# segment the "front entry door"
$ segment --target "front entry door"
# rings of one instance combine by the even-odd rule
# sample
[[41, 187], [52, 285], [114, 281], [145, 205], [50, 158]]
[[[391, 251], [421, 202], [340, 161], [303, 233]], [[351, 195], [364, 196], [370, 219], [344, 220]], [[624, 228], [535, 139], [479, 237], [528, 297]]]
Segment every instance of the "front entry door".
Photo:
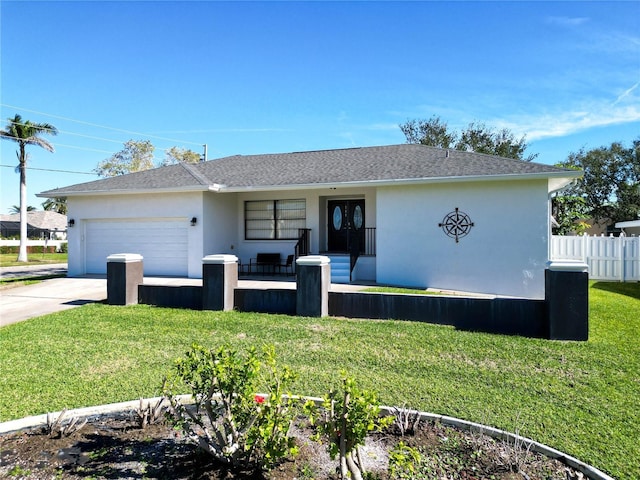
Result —
[[360, 249], [364, 249], [365, 221], [365, 203], [363, 199], [358, 200], [332, 200], [328, 201], [328, 217], [329, 221], [328, 248], [329, 252], [350, 252], [353, 247]]

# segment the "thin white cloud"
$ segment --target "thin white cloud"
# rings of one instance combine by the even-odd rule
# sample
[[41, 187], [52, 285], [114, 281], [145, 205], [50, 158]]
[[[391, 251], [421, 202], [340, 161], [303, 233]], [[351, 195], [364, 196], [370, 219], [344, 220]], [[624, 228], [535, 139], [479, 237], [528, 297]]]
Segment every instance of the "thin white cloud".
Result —
[[498, 119], [486, 123], [502, 128], [507, 128], [518, 135], [525, 135], [529, 141], [533, 141], [548, 138], [565, 136], [594, 128], [640, 122], [640, 97], [639, 93], [640, 80], [615, 97], [615, 99], [607, 98], [595, 98], [577, 103], [547, 107], [544, 112], [537, 113], [533, 110], [527, 114]]
[[609, 31], [604, 32], [599, 32], [589, 33], [589, 39], [581, 43], [581, 49], [587, 51], [605, 53], [618, 56], [625, 55], [618, 58], [631, 60], [633, 65], [637, 64], [637, 56], [640, 45], [640, 37], [635, 34], [623, 32]]
[[394, 131], [399, 129], [399, 128], [398, 124], [394, 123], [376, 123], [374, 124], [366, 125], [362, 127], [363, 130], [380, 131], [387, 131], [391, 130]]
[[199, 133], [197, 134], [206, 133], [249, 133], [272, 132], [290, 132], [295, 130], [290, 129], [280, 128], [216, 128], [212, 129], [207, 129], [185, 130], [174, 130], [158, 132], [152, 132], [150, 133], [163, 134], [190, 134]]
[[339, 123], [343, 123], [346, 122], [349, 118], [349, 116], [346, 111], [342, 110], [338, 113], [337, 120]]
[[358, 146], [357, 145], [353, 137], [353, 136], [352, 132], [346, 131], [338, 134], [338, 138], [339, 137], [347, 141], [350, 146], [354, 147]]
[[630, 96], [640, 85], [640, 81], [638, 81], [638, 82], [618, 96], [618, 98], [614, 101], [612, 105], [614, 106], [621, 102]]
[[586, 110], [567, 111], [550, 114], [533, 115], [523, 118], [506, 121], [497, 121], [493, 123], [500, 128], [507, 128], [518, 135], [526, 135], [527, 141], [532, 141], [556, 137], [562, 137], [594, 128], [627, 123], [640, 122], [640, 105], [629, 105], [618, 108], [611, 108], [603, 107]]
[[572, 27], [579, 26], [591, 20], [587, 17], [569, 17], [551, 16], [546, 18], [546, 23], [566, 27]]

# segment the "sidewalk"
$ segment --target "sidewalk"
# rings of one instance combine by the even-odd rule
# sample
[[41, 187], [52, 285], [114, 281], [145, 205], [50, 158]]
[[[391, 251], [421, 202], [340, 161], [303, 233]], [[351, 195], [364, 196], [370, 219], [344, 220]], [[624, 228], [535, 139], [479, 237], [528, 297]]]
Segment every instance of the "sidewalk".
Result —
[[30, 276], [40, 276], [63, 275], [67, 275], [67, 263], [61, 264], [26, 265], [7, 267], [0, 267], [0, 278], [5, 279], [20, 278]]

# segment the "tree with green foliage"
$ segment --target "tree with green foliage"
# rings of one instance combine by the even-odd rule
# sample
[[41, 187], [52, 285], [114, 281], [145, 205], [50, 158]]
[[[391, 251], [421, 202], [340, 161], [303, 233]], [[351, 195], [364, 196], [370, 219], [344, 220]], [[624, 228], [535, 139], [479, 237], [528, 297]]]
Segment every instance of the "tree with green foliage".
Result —
[[47, 123], [33, 123], [27, 120], [23, 120], [21, 116], [17, 114], [13, 118], [9, 118], [5, 130], [0, 131], [0, 138], [6, 139], [18, 143], [19, 148], [17, 155], [19, 163], [18, 168], [20, 176], [20, 244], [17, 262], [28, 262], [27, 249], [27, 197], [26, 174], [28, 156], [26, 150], [26, 145], [36, 145], [50, 152], [54, 152], [54, 148], [52, 144], [40, 136], [44, 134], [51, 135], [57, 135], [58, 131], [54, 126]]
[[405, 123], [399, 126], [406, 138], [408, 144], [420, 144], [442, 148], [446, 149], [454, 147], [458, 134], [450, 131], [447, 123], [442, 121], [439, 117], [434, 116], [427, 120], [409, 120]]
[[553, 208], [558, 214], [555, 220], [562, 224], [568, 220], [560, 215], [566, 197], [573, 197], [572, 204], [576, 206], [579, 202], [584, 204], [584, 217], [590, 217], [599, 222], [605, 222], [612, 224], [622, 221], [640, 219], [640, 136], [627, 148], [620, 142], [614, 142], [609, 146], [603, 146], [587, 151], [582, 149], [575, 153], [570, 153], [566, 161], [559, 164], [560, 167], [581, 169], [584, 173], [582, 178], [555, 198]]
[[66, 198], [57, 197], [55, 198], [50, 198], [46, 200], [46, 201], [42, 203], [43, 210], [48, 211], [54, 211], [63, 215], [67, 215], [67, 203]]
[[517, 138], [509, 129], [495, 130], [482, 123], [471, 122], [466, 129], [459, 132], [450, 130], [448, 124], [435, 115], [427, 120], [409, 120], [399, 126], [406, 138], [407, 143], [420, 144], [442, 148], [452, 148], [456, 150], [484, 153], [509, 158], [527, 161], [531, 161], [536, 158], [538, 154], [532, 154], [525, 157], [525, 151], [528, 146], [525, 136]]
[[[148, 140], [129, 140], [124, 144], [124, 148], [107, 159], [100, 162], [94, 170], [97, 174], [103, 177], [111, 177], [131, 173], [147, 170], [156, 167], [153, 162], [154, 145]], [[161, 167], [181, 163], [185, 163], [194, 164], [200, 162], [202, 156], [196, 152], [189, 149], [174, 146], [166, 150], [165, 158], [156, 166]]]
[[195, 164], [201, 162], [201, 155], [193, 150], [182, 148], [175, 146], [166, 150], [165, 159], [161, 162], [159, 166], [164, 166], [182, 163]]
[[107, 159], [100, 162], [94, 170], [97, 174], [103, 177], [111, 177], [150, 169], [154, 167], [153, 160], [153, 153], [155, 148], [149, 140], [130, 140], [125, 142], [123, 150], [117, 152]]
[[556, 223], [552, 228], [554, 234], [559, 235], [582, 234], [591, 226], [585, 219], [589, 218], [589, 211], [585, 199], [578, 195], [571, 194], [567, 192], [562, 192], [555, 194], [552, 198], [552, 216]]

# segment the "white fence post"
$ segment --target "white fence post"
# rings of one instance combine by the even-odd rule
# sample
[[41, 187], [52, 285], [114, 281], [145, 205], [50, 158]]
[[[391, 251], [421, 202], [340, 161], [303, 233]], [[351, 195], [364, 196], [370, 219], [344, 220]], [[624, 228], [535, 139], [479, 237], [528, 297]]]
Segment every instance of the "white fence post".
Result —
[[582, 238], [573, 236], [561, 236], [553, 235], [551, 242], [551, 260], [579, 260], [589, 265], [589, 278], [596, 280], [629, 281], [640, 281], [640, 237], [617, 237], [596, 236], [590, 237], [584, 234]]
[[625, 280], [625, 261], [624, 254], [625, 256], [624, 245], [624, 235], [620, 235], [618, 238], [619, 258], [620, 269], [619, 274], [619, 280], [624, 283]]
[[640, 237], [626, 237], [624, 241], [625, 255], [625, 279], [631, 280], [640, 278]]

